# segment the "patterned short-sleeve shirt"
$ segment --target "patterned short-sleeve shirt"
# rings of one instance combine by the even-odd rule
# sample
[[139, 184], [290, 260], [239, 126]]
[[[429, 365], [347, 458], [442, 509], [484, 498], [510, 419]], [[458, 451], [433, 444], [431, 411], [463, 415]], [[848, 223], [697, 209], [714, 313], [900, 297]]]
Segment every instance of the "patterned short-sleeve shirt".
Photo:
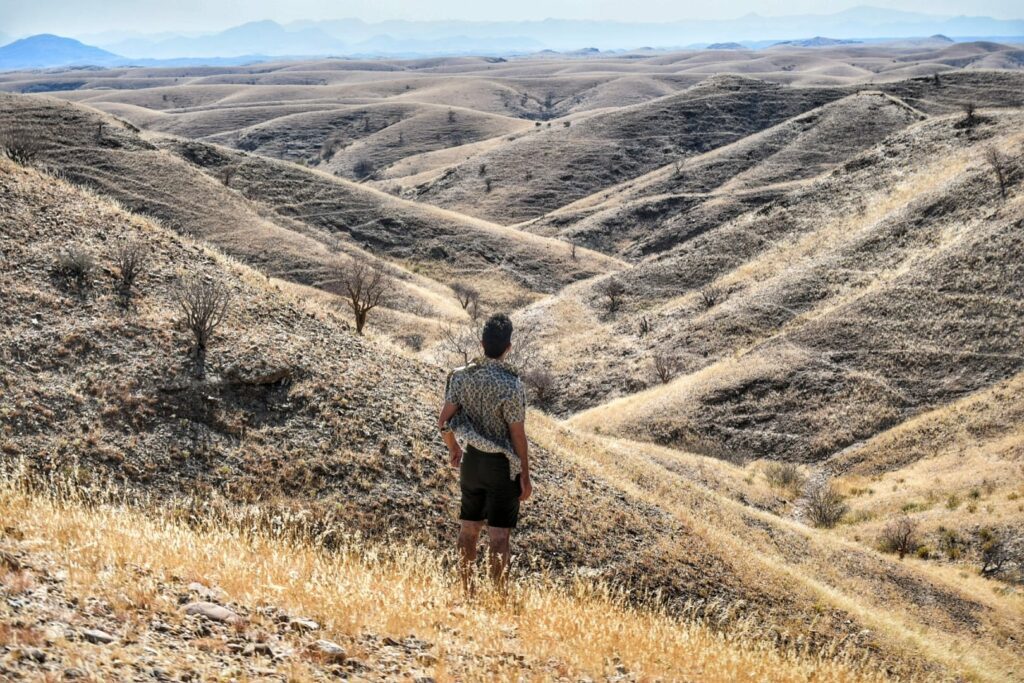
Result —
[[446, 384], [445, 401], [459, 406], [458, 412], [448, 421], [458, 440], [486, 452], [502, 452], [509, 458], [511, 474], [513, 478], [520, 472], [520, 461], [512, 446], [508, 424], [525, 421], [526, 399], [523, 384], [516, 371], [503, 362], [485, 357], [476, 360], [450, 373]]

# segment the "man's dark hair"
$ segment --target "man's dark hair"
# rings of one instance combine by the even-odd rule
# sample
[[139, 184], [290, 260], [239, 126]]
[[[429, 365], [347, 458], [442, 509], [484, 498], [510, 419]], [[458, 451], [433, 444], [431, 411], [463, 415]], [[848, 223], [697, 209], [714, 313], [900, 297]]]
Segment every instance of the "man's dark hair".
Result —
[[490, 358], [498, 358], [507, 350], [511, 343], [513, 328], [512, 322], [507, 315], [500, 313], [490, 316], [484, 325], [482, 333], [482, 341], [485, 355]]

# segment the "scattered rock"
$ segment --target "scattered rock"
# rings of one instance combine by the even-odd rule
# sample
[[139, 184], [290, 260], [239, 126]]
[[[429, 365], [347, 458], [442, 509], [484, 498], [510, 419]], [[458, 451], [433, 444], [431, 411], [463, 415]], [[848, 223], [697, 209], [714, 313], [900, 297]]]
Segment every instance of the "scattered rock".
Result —
[[10, 571], [20, 571], [23, 567], [23, 566], [19, 559], [12, 554], [6, 551], [0, 550], [0, 567], [8, 569]]
[[215, 621], [234, 624], [243, 620], [240, 616], [228, 608], [209, 602], [193, 602], [184, 606], [183, 611], [186, 615], [198, 615], [210, 620]]
[[249, 656], [259, 655], [264, 656], [273, 656], [273, 651], [270, 645], [266, 643], [252, 643], [245, 646], [242, 653]]
[[317, 641], [310, 646], [310, 653], [325, 662], [334, 663], [342, 663], [347, 659], [347, 654], [343, 647], [331, 641], [321, 639]]
[[82, 632], [83, 637], [89, 642], [96, 644], [109, 644], [116, 641], [117, 637], [104, 631], [96, 629], [87, 629]]
[[197, 582], [189, 583], [187, 587], [190, 592], [194, 593], [204, 601], [214, 603], [222, 602], [228, 598], [228, 594], [222, 589], [215, 587], [209, 587]]
[[46, 653], [42, 650], [38, 648], [27, 648], [22, 651], [23, 657], [40, 664], [44, 663], [47, 659]]
[[290, 620], [289, 625], [291, 629], [302, 632], [316, 631], [320, 629], [320, 625], [314, 620], [306, 618], [295, 618]]

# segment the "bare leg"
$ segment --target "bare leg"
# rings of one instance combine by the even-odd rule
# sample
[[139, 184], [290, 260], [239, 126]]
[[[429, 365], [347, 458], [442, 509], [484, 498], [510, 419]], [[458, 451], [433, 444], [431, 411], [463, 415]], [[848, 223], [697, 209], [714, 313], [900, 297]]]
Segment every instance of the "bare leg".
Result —
[[473, 566], [477, 556], [477, 545], [483, 522], [475, 522], [462, 520], [457, 543], [461, 561], [460, 572], [464, 590], [468, 593], [472, 594], [472, 578]]
[[501, 592], [505, 591], [507, 574], [510, 560], [510, 535], [511, 529], [507, 528], [488, 527], [490, 575], [492, 580]]

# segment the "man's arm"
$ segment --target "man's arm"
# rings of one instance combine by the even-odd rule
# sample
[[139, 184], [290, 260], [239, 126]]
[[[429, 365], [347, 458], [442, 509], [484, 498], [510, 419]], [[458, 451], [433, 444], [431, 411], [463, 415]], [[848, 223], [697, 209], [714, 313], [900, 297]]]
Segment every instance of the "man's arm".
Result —
[[453, 431], [448, 426], [448, 421], [458, 412], [459, 408], [457, 404], [446, 401], [442, 409], [438, 419], [438, 428], [441, 432], [442, 438], [449, 450], [451, 466], [457, 469], [460, 465], [462, 456], [462, 450], [458, 443]]
[[521, 421], [519, 422], [509, 423], [509, 431], [514, 451], [520, 460], [521, 470], [521, 475], [520, 482], [522, 491], [520, 497], [520, 501], [525, 501], [532, 495], [532, 484], [530, 474], [530, 466], [528, 448], [528, 442], [525, 431], [525, 423]]

